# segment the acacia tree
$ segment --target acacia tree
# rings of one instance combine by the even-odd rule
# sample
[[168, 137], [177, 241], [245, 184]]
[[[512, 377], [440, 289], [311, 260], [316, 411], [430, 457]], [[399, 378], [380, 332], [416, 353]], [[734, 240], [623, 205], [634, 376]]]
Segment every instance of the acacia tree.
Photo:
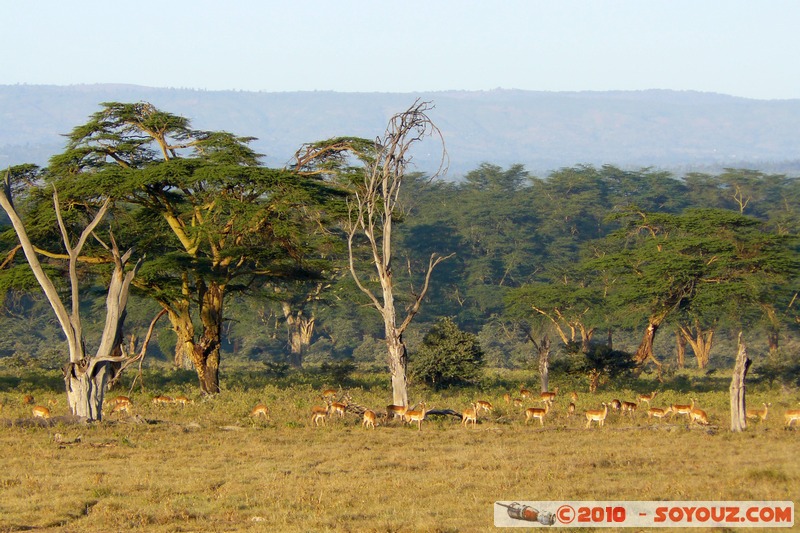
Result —
[[159, 302], [166, 311], [177, 336], [176, 363], [186, 356], [194, 364], [202, 393], [219, 393], [219, 369], [226, 294], [275, 278], [290, 278], [306, 274], [307, 236], [319, 222], [310, 208], [329, 199], [326, 187], [317, 180], [286, 169], [272, 169], [260, 166], [259, 155], [247, 146], [252, 138], [235, 136], [229, 133], [192, 130], [188, 119], [158, 109], [147, 103], [109, 103], [68, 135], [67, 151], [51, 159], [50, 171], [56, 176], [60, 189], [79, 199], [104, 190], [130, 209], [117, 214], [127, 219], [125, 238], [153, 252], [154, 257], [137, 279], [137, 286]]
[[[110, 244], [103, 243], [94, 233], [109, 209], [110, 199], [106, 199], [87, 223], [74, 243], [63, 217], [58, 195], [54, 190], [52, 199], [56, 218], [66, 252], [68, 276], [70, 288], [71, 312], [62, 300], [58, 290], [39, 259], [37, 250], [28, 235], [25, 225], [13, 205], [11, 175], [7, 171], [0, 195], [0, 205], [8, 216], [31, 270], [52, 308], [66, 338], [69, 352], [69, 362], [63, 367], [69, 408], [74, 415], [91, 420], [101, 420], [103, 399], [108, 382], [115, 374], [114, 364], [126, 360], [120, 349], [128, 295], [132, 281], [142, 263], [141, 259], [131, 268], [126, 268], [132, 253], [131, 249], [121, 255], [112, 234]], [[89, 237], [94, 236], [110, 254], [114, 266], [107, 291], [105, 324], [95, 356], [87, 356], [80, 310], [78, 262]]]
[[[436, 266], [453, 255], [444, 256], [434, 253], [430, 255], [422, 284], [418, 292], [411, 288], [411, 295], [403, 316], [398, 316], [395, 299], [396, 281], [393, 262], [393, 230], [396, 219], [403, 215], [400, 194], [407, 168], [412, 159], [410, 149], [425, 138], [433, 136], [442, 141], [442, 157], [439, 169], [432, 175], [431, 180], [445, 171], [446, 153], [440, 131], [426, 114], [433, 108], [428, 102], [417, 101], [407, 110], [392, 117], [385, 133], [375, 144], [374, 155], [368, 162], [349, 202], [349, 216], [345, 224], [347, 236], [350, 273], [359, 289], [365, 294], [383, 319], [394, 405], [408, 405], [407, 380], [407, 353], [403, 335], [417, 313], [428, 290], [432, 273]], [[356, 239], [359, 235], [366, 240], [369, 260], [373, 265], [379, 287], [372, 286], [360, 270]]]

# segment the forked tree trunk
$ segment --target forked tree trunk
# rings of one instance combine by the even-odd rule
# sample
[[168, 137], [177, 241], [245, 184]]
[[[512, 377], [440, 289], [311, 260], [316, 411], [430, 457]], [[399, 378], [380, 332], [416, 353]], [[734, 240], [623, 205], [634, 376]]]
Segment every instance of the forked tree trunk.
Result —
[[698, 368], [703, 369], [707, 367], [710, 359], [710, 351], [713, 345], [714, 330], [703, 330], [698, 323], [695, 323], [693, 330], [686, 326], [679, 326], [679, 331], [684, 338], [691, 346], [697, 360]]
[[289, 302], [282, 302], [282, 309], [286, 322], [288, 333], [288, 339], [290, 351], [290, 363], [297, 368], [302, 368], [303, 356], [312, 339], [315, 325], [315, 317], [305, 317], [302, 310], [293, 313]]
[[653, 362], [656, 366], [661, 367], [661, 363], [655, 358], [653, 350], [655, 335], [663, 319], [656, 317], [651, 317], [648, 326], [645, 331], [641, 342], [637, 350], [634, 355], [634, 360], [638, 366], [642, 366], [649, 360]]
[[731, 431], [736, 432], [740, 432], [746, 429], [746, 395], [745, 378], [752, 361], [748, 358], [746, 348], [740, 331], [738, 339], [738, 350], [730, 388], [731, 426]]

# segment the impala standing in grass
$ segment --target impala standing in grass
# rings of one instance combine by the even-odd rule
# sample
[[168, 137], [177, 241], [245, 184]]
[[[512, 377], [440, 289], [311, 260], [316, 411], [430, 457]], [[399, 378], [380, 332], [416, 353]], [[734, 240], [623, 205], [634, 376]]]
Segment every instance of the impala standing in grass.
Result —
[[608, 412], [608, 405], [604, 402], [602, 402], [603, 408], [602, 410], [590, 410], [586, 411], [586, 415], [587, 421], [586, 428], [589, 428], [592, 422], [594, 421], [598, 422], [598, 426], [602, 427], [607, 416]]
[[761, 422], [764, 422], [766, 420], [768, 413], [768, 409], [771, 405], [771, 403], [767, 404], [768, 403], [762, 403], [764, 409], [747, 409], [746, 414], [747, 419], [760, 419]]
[[550, 406], [550, 402], [545, 402], [545, 408], [530, 408], [526, 409], [525, 413], [526, 419], [525, 424], [527, 425], [529, 421], [533, 419], [537, 419], [540, 421], [540, 425], [543, 426], [543, 421], [544, 417], [548, 414]]
[[423, 401], [420, 404], [422, 408], [421, 410], [409, 410], [405, 412], [404, 417], [406, 423], [410, 424], [416, 421], [418, 424], [418, 431], [421, 431], [421, 423], [424, 419], [427, 412], [426, 405]]

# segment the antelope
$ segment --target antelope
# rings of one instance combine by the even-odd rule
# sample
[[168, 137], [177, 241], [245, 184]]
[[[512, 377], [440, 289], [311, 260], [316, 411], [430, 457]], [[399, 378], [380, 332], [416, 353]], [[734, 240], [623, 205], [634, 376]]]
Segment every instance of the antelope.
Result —
[[520, 389], [520, 397], [524, 399], [531, 397], [532, 395], [531, 391], [522, 387]]
[[641, 404], [642, 402], [646, 402], [649, 408], [650, 402], [650, 401], [654, 399], [657, 394], [657, 391], [654, 391], [649, 394], [640, 394], [637, 399], [637, 403]]
[[408, 406], [396, 405], [388, 405], [386, 409], [387, 409], [387, 422], [390, 417], [393, 418], [397, 417], [403, 419], [405, 414], [408, 409]]
[[321, 397], [322, 399], [328, 401], [332, 401], [332, 400], [336, 395], [337, 391], [333, 389], [326, 389], [322, 392]]
[[575, 413], [576, 408], [575, 403], [573, 403], [571, 402], [568, 407], [567, 412], [567, 416], [570, 417]]
[[374, 411], [368, 409], [364, 411], [363, 416], [362, 426], [366, 428], [370, 428], [375, 429], [376, 415]]
[[638, 406], [637, 404], [632, 402], [622, 401], [621, 404], [621, 414], [629, 413], [632, 418], [633, 418], [636, 410]]
[[160, 395], [153, 398], [152, 401], [155, 404], [164, 404], [173, 403], [174, 401], [172, 397], [163, 395]]
[[487, 413], [492, 412], [493, 408], [492, 404], [488, 401], [478, 400], [475, 404], [476, 410], [476, 414], [477, 414], [482, 410], [486, 411]]
[[111, 413], [121, 412], [125, 412], [130, 413], [133, 406], [132, 402], [129, 397], [123, 396], [117, 396], [109, 401], [109, 404], [112, 405]]
[[511, 398], [510, 394], [506, 393], [503, 395], [503, 399], [508, 406], [511, 402]]
[[540, 408], [530, 408], [526, 409], [525, 413], [526, 417], [526, 426], [531, 419], [539, 419], [541, 427], [543, 424], [543, 418], [547, 415], [549, 411], [550, 403], [546, 402], [544, 409]]
[[182, 395], [181, 396], [177, 396], [173, 398], [173, 402], [176, 403], [181, 404], [181, 406], [185, 406], [188, 404], [193, 404], [194, 400], [191, 399], [186, 396]]
[[514, 398], [513, 401], [513, 405], [516, 407], [522, 407], [523, 405], [523, 400], [520, 398]]
[[672, 409], [673, 408], [669, 407], [665, 409], [657, 408], [649, 408], [647, 412], [648, 418], [649, 419], [655, 418], [662, 419], [672, 413]]
[[587, 421], [586, 428], [590, 427], [592, 421], [598, 421], [598, 426], [602, 427], [607, 416], [608, 412], [608, 403], [602, 402], [603, 410], [590, 410], [586, 411], [586, 415]]
[[621, 401], [617, 399], [613, 399], [610, 404], [611, 408], [616, 411], [620, 411], [621, 407]]
[[578, 396], [577, 392], [573, 391], [570, 395], [572, 403], [577, 403], [578, 401]]
[[410, 425], [412, 422], [417, 421], [418, 423], [418, 431], [421, 431], [421, 423], [424, 419], [427, 412], [425, 402], [419, 404], [422, 406], [422, 410], [407, 410], [404, 415], [405, 422]]
[[337, 414], [343, 418], [347, 409], [348, 405], [346, 401], [344, 402], [334, 402], [330, 404], [330, 408], [331, 414]]
[[800, 410], [795, 409], [793, 410], [787, 410], [784, 415], [785, 421], [785, 427], [791, 427], [794, 422], [800, 421]]
[[312, 416], [311, 420], [315, 427], [319, 426], [319, 422], [322, 421], [322, 425], [326, 425], [326, 418], [329, 411], [329, 407], [314, 406], [312, 409]]
[[696, 422], [703, 425], [709, 425], [709, 421], [706, 413], [701, 409], [695, 407], [695, 401], [696, 400], [692, 399], [691, 404], [691, 409], [689, 414], [690, 422]]
[[38, 417], [40, 418], [47, 419], [51, 418], [51, 414], [49, 408], [42, 406], [38, 405], [33, 407], [32, 411], [34, 418]]
[[268, 408], [264, 403], [260, 403], [253, 407], [250, 413], [250, 417], [255, 417], [262, 416], [266, 419], [270, 419], [270, 413]]
[[746, 417], [749, 419], [760, 419], [762, 422], [766, 420], [768, 412], [768, 409], [771, 405], [771, 403], [767, 404], [762, 402], [763, 409], [748, 409], [746, 412]]
[[23, 404], [28, 405], [30, 405], [34, 403], [34, 398], [31, 394], [27, 394], [23, 396]]
[[672, 414], [685, 415], [690, 415], [692, 408], [693, 410], [693, 405], [677, 404], [671, 404], [670, 409]]
[[550, 404], [554, 401], [556, 396], [558, 392], [558, 387], [557, 387], [551, 392], [544, 392], [540, 393], [540, 401], [547, 403], [545, 404]]
[[473, 403], [471, 408], [466, 409], [462, 411], [462, 424], [465, 428], [471, 421], [474, 429], [476, 423], [478, 410], [477, 405]]
[[107, 401], [107, 405], [114, 407], [121, 404], [132, 404], [131, 398], [124, 396], [117, 396]]

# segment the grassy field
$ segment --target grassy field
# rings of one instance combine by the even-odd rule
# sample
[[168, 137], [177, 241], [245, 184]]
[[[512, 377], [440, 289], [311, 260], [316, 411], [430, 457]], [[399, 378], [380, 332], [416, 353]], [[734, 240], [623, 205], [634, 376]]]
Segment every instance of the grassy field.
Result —
[[[321, 382], [268, 385], [243, 377], [214, 399], [201, 401], [187, 382], [150, 379], [147, 392], [133, 392], [134, 414], [108, 415], [103, 423], [85, 426], [57, 423], [48, 428], [29, 424], [30, 406], [22, 404], [23, 392], [32, 392], [40, 405], [55, 399], [54, 416], [67, 412], [55, 378], [38, 382], [39, 389], [31, 390], [30, 380], [0, 381], [5, 426], [0, 429], [0, 531], [36, 530], [69, 531], [483, 531], [493, 529], [493, 501], [502, 500], [791, 500], [800, 503], [799, 431], [783, 428], [782, 411], [798, 407], [799, 391], [755, 388], [749, 395], [752, 406], [772, 402], [771, 416], [738, 435], [728, 432], [727, 391], [710, 390], [707, 382], [687, 392], [692, 378], [659, 388], [654, 407], [695, 398], [710, 415], [712, 427], [689, 426], [684, 418], [656, 424], [640, 412], [633, 420], [611, 413], [604, 428], [585, 429], [584, 410], [614, 398], [635, 400], [634, 389], [603, 390], [594, 395], [579, 393], [578, 417], [567, 417], [569, 383], [562, 384], [556, 405], [541, 428], [537, 422], [526, 427], [521, 409], [507, 406], [500, 397], [525, 380], [523, 375], [509, 375], [481, 391], [460, 390], [441, 393], [412, 389], [414, 401], [425, 400], [432, 408], [462, 410], [474, 399], [487, 399], [496, 406], [491, 415], [482, 415], [476, 428], [465, 429], [454, 416], [438, 416], [426, 418], [421, 430], [396, 423], [382, 423], [374, 430], [364, 430], [355, 414], [329, 421], [326, 427], [311, 427], [310, 407], [320, 404]], [[388, 388], [366, 380], [347, 388], [354, 402], [381, 411], [387, 402]], [[186, 406], [152, 404], [155, 394], [190, 395], [198, 401]], [[270, 406], [271, 420], [252, 420], [248, 412], [259, 401]], [[650, 383], [633, 384], [643, 393]]]

